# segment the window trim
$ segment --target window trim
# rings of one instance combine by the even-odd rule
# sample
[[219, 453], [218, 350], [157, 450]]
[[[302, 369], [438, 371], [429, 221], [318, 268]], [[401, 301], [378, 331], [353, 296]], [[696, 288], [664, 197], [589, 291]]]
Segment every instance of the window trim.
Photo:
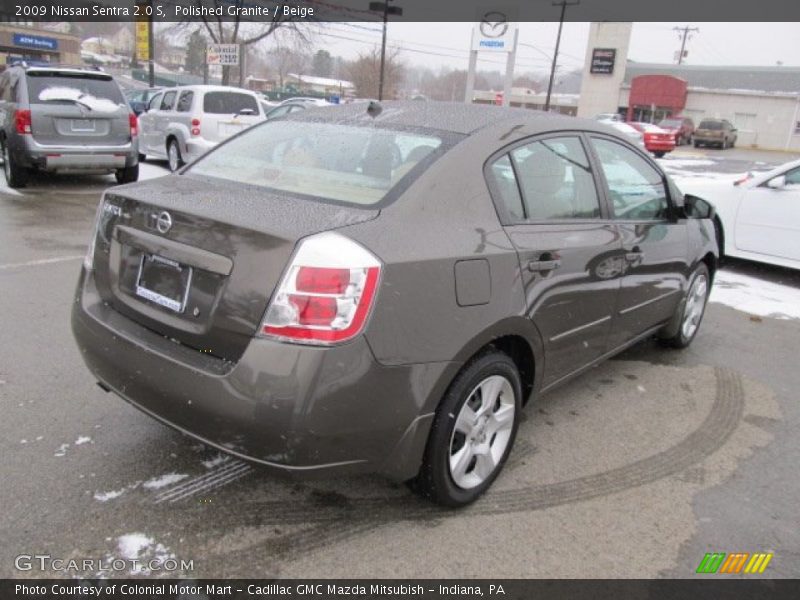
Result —
[[[594, 160], [586, 136], [586, 130], [571, 129], [538, 134], [519, 139], [493, 152], [486, 160], [483, 167], [484, 179], [502, 226], [536, 225], [595, 224], [613, 221], [610, 216], [605, 190], [602, 186], [605, 182], [599, 179], [597, 173], [597, 165]], [[527, 218], [527, 212], [524, 195], [521, 189], [515, 161], [511, 153], [517, 148], [549, 139], [575, 137], [581, 145], [587, 158], [597, 197], [600, 211], [600, 216], [592, 218], [575, 218], [541, 219], [532, 220]], [[515, 177], [517, 187], [526, 217], [522, 222], [512, 218], [507, 210], [498, 185], [492, 171], [492, 164], [507, 154]]]
[[[591, 160], [595, 166], [595, 174], [601, 181], [602, 188], [609, 220], [616, 223], [663, 223], [676, 221], [677, 209], [666, 174], [649, 154], [642, 151], [638, 148], [625, 141], [606, 134], [595, 132], [587, 132], [587, 141], [589, 145], [591, 154]], [[615, 217], [614, 208], [610, 196], [610, 189], [599, 157], [594, 146], [593, 139], [602, 139], [622, 146], [642, 158], [660, 175], [662, 184], [664, 186], [667, 203], [667, 214], [665, 218], [649, 219], [624, 219]]]

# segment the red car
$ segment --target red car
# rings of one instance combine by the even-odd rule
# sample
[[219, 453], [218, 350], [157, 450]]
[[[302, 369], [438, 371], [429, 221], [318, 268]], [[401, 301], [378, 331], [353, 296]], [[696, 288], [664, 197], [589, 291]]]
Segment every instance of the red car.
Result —
[[645, 148], [659, 158], [663, 157], [667, 153], [671, 151], [676, 147], [675, 135], [653, 124], [640, 122], [632, 122], [628, 124], [643, 133]]
[[675, 138], [676, 145], [688, 144], [692, 143], [695, 127], [693, 120], [691, 118], [678, 116], [672, 116], [664, 119], [657, 124], [661, 128], [673, 134]]

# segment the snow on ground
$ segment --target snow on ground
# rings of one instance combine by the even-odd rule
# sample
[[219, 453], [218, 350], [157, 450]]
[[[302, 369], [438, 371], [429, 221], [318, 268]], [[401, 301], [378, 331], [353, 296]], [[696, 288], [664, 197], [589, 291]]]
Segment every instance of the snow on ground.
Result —
[[793, 287], [767, 281], [746, 275], [730, 272], [723, 269], [717, 272], [710, 297], [710, 302], [720, 303], [749, 314], [780, 319], [800, 319], [800, 289]]
[[126, 488], [123, 488], [119, 490], [114, 490], [106, 492], [96, 492], [94, 495], [94, 499], [103, 502], [116, 498], [122, 495], [126, 490]]
[[[175, 555], [161, 543], [156, 543], [154, 539], [142, 533], [135, 533], [125, 534], [117, 538], [117, 551], [120, 558], [140, 561], [134, 564], [128, 573], [133, 574], [149, 575], [151, 571], [148, 565], [161, 564], [170, 559], [175, 560]], [[108, 562], [112, 561], [114, 557], [108, 557]]]
[[212, 469], [226, 462], [232, 458], [228, 455], [224, 455], [219, 452], [216, 456], [208, 460], [202, 461], [202, 465], [208, 469]]
[[149, 489], [159, 489], [180, 481], [188, 477], [188, 474], [179, 474], [174, 472], [148, 480], [143, 485], [144, 488]]
[[90, 437], [86, 436], [80, 436], [75, 442], [75, 446], [81, 445], [87, 443], [91, 443], [92, 441]]

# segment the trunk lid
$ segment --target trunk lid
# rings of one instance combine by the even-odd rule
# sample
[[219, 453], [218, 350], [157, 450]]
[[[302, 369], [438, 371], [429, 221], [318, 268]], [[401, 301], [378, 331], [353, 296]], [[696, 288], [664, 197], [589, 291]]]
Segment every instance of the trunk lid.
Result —
[[273, 193], [260, 188], [191, 175], [177, 175], [114, 189], [108, 193], [100, 224], [94, 263], [97, 287], [105, 302], [122, 314], [148, 328], [177, 342], [225, 360], [237, 361], [258, 329], [273, 291], [280, 279], [298, 240], [311, 234], [373, 219], [380, 211], [345, 207]]

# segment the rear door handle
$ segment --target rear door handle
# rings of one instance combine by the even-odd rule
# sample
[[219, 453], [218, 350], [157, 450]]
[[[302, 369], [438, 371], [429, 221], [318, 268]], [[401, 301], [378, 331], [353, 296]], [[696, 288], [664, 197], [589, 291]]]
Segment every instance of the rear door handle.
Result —
[[561, 265], [561, 261], [557, 259], [550, 260], [535, 260], [529, 261], [527, 266], [530, 271], [537, 272], [542, 272], [551, 271], [560, 267]]

